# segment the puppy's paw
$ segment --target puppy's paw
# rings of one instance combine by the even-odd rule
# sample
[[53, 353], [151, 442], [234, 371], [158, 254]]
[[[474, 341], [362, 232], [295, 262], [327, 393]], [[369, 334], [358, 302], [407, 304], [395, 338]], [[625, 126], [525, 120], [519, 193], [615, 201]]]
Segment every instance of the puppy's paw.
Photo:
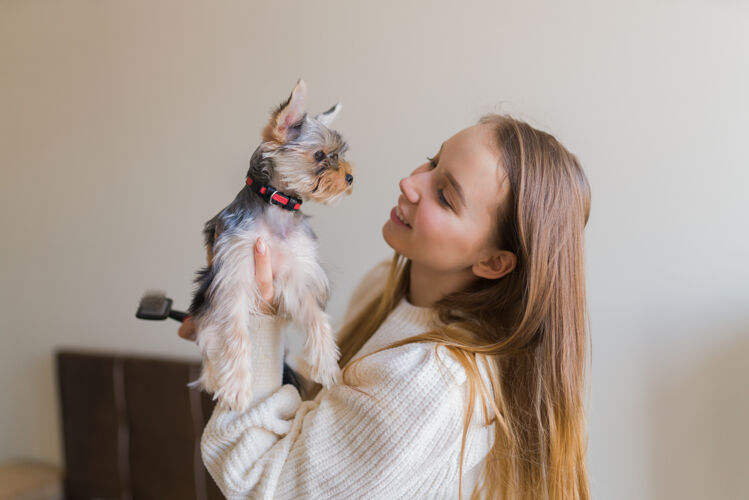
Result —
[[207, 359], [203, 361], [201, 373], [199, 379], [191, 383], [193, 387], [199, 388], [209, 393], [214, 394], [218, 388], [218, 383], [213, 365]]
[[243, 387], [237, 384], [229, 384], [216, 393], [216, 397], [220, 400], [228, 404], [231, 410], [242, 412], [248, 409], [252, 400], [252, 391], [249, 385]]
[[310, 372], [312, 379], [327, 388], [329, 388], [339, 383], [341, 379], [341, 371], [338, 363], [334, 360], [322, 362], [318, 365], [310, 367]]

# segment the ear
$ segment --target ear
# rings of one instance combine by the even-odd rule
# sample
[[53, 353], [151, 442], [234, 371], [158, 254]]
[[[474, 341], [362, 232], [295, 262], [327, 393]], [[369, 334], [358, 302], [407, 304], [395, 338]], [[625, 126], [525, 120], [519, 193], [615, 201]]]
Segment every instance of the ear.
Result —
[[315, 119], [319, 121], [328, 128], [329, 125], [334, 119], [340, 111], [343, 105], [339, 102], [332, 107], [326, 111], [315, 116]]
[[300, 78], [295, 87], [287, 100], [280, 105], [273, 113], [269, 122], [264, 129], [262, 134], [264, 141], [275, 142], [283, 144], [294, 138], [295, 134], [298, 134], [298, 125], [300, 125], [306, 114], [306, 83]]
[[476, 263], [472, 267], [472, 271], [476, 276], [488, 279], [497, 279], [511, 272], [517, 266], [517, 257], [513, 252], [502, 250], [491, 255]]
[[250, 164], [247, 175], [261, 183], [267, 184], [271, 182], [273, 175], [274, 167], [272, 159], [268, 158], [263, 158], [262, 146], [258, 146], [252, 155], [250, 160]]

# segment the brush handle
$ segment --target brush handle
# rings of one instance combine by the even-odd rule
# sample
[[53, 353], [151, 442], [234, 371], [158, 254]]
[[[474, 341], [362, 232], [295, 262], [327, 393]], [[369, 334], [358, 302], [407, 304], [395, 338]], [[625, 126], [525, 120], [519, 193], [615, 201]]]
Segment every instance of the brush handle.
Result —
[[185, 318], [190, 315], [186, 312], [173, 310], [170, 310], [169, 315], [169, 317], [180, 322], [183, 322]]

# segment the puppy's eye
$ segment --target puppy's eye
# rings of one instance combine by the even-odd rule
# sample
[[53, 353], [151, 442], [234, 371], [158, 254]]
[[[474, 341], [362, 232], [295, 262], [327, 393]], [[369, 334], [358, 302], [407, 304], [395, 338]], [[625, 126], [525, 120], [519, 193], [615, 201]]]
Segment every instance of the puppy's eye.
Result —
[[333, 162], [336, 162], [338, 159], [338, 155], [337, 153], [333, 153], [330, 157]]
[[326, 154], [324, 151], [320, 150], [318, 150], [314, 155], [314, 159], [319, 162], [326, 158]]

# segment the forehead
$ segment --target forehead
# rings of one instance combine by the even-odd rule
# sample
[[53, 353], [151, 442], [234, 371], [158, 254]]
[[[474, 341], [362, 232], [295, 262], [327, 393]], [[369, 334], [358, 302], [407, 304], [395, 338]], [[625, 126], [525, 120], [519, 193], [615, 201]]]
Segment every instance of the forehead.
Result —
[[500, 201], [504, 199], [508, 187], [506, 182], [499, 183], [505, 176], [505, 172], [500, 163], [500, 158], [493, 129], [489, 124], [479, 124], [462, 130], [446, 140], [442, 148], [440, 162], [445, 161], [445, 167], [454, 177], [465, 193], [469, 208], [473, 213], [486, 212], [493, 213]]
[[317, 120], [306, 115], [299, 137], [293, 141], [295, 145], [310, 150], [317, 149], [322, 147], [328, 154], [335, 153], [342, 154], [346, 152], [348, 146], [346, 142], [338, 131], [328, 128]]

